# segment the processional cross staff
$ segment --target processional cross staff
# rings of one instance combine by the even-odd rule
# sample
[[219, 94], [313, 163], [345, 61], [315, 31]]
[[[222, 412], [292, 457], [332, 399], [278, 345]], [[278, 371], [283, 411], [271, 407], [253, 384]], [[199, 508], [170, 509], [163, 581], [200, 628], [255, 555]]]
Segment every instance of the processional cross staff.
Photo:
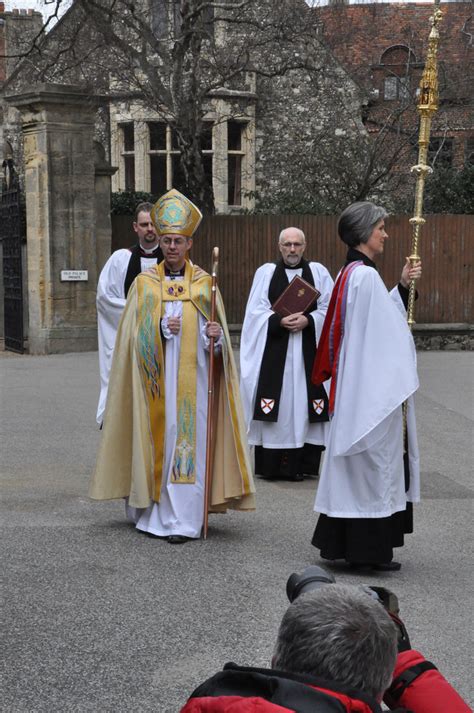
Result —
[[[213, 441], [214, 409], [214, 367], [215, 363], [214, 354], [214, 337], [210, 337], [209, 352], [208, 379], [207, 429], [206, 432], [206, 459], [205, 480], [204, 505], [203, 539], [207, 539], [208, 525], [208, 516], [212, 479], [213, 453]], [[219, 254], [219, 248], [214, 246], [212, 256], [211, 291], [210, 322], [215, 322], [216, 316], [217, 278]]]
[[[431, 29], [428, 40], [427, 56], [419, 87], [420, 91], [420, 98], [417, 107], [420, 117], [418, 145], [418, 163], [410, 169], [416, 176], [414, 208], [414, 215], [409, 221], [412, 226], [412, 237], [411, 252], [409, 259], [412, 267], [421, 259], [418, 253], [421, 228], [426, 222], [423, 216], [423, 201], [426, 176], [432, 173], [433, 169], [427, 163], [432, 117], [438, 109], [439, 96], [438, 91], [438, 79], [437, 56], [439, 41], [439, 33], [438, 26], [444, 16], [440, 8], [440, 0], [434, 0], [434, 14], [430, 17]], [[415, 311], [416, 279], [411, 279], [409, 286], [409, 291], [407, 311], [407, 320], [409, 328], [412, 332], [415, 322], [414, 315]], [[403, 403], [403, 425], [404, 443], [406, 446], [407, 422], [407, 402]]]
[[[427, 57], [420, 84], [420, 98], [417, 108], [420, 116], [420, 120], [418, 144], [419, 148], [417, 164], [410, 169], [416, 176], [414, 214], [410, 220], [413, 230], [411, 252], [409, 259], [412, 267], [420, 260], [418, 251], [421, 228], [425, 223], [423, 216], [423, 199], [426, 176], [434, 170], [427, 164], [427, 160], [430, 137], [432, 116], [438, 109], [438, 82], [437, 55], [439, 40], [438, 26], [442, 18], [443, 14], [440, 8], [440, 0], [434, 0], [434, 11], [430, 19], [431, 29], [428, 41]], [[409, 293], [407, 313], [407, 320], [411, 331], [415, 323], [414, 316], [415, 308], [416, 280], [412, 279], [409, 286]]]

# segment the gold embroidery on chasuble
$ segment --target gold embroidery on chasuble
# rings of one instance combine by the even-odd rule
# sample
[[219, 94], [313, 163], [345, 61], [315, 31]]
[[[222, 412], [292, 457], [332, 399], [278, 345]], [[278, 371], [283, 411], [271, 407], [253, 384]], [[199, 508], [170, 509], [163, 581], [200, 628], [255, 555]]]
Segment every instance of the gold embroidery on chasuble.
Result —
[[162, 297], [163, 303], [178, 300], [182, 302], [182, 313], [181, 336], [179, 363], [179, 375], [177, 387], [177, 438], [171, 473], [171, 483], [192, 484], [196, 482], [196, 440], [197, 378], [198, 317], [196, 308], [193, 297], [196, 289], [192, 281], [194, 277], [194, 270], [190, 264], [186, 262], [184, 280], [165, 280], [164, 264], [160, 265], [158, 271], [162, 280]]
[[137, 278], [138, 310], [137, 347], [139, 368], [146, 397], [153, 448], [154, 465], [153, 476], [155, 501], [159, 502], [162, 482], [166, 431], [165, 416], [165, 403], [164, 352], [160, 327], [160, 321], [165, 312], [165, 302], [178, 300], [182, 302], [182, 317], [176, 411], [177, 415], [177, 438], [170, 479], [172, 483], [193, 484], [196, 480], [196, 423], [198, 311], [208, 320], [210, 303], [210, 279], [207, 274], [187, 263], [183, 280], [166, 280], [163, 262], [148, 275], [143, 274]]
[[143, 275], [136, 279], [137, 293], [137, 336], [136, 341], [137, 359], [148, 410], [153, 452], [153, 500], [158, 502], [160, 498], [164, 453], [165, 431], [165, 393], [163, 348], [161, 340], [160, 324], [161, 314], [161, 292], [160, 287], [155, 278]]

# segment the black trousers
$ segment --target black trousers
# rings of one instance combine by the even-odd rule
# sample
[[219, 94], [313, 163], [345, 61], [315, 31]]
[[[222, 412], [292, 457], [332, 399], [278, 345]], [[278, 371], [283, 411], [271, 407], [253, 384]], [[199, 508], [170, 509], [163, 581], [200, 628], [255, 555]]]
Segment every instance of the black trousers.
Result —
[[301, 474], [312, 475], [318, 475], [320, 465], [321, 455], [325, 447], [311, 444], [305, 444], [302, 448], [294, 449], [269, 449], [259, 446], [255, 446], [255, 473], [262, 476], [267, 479], [292, 479], [297, 475]]

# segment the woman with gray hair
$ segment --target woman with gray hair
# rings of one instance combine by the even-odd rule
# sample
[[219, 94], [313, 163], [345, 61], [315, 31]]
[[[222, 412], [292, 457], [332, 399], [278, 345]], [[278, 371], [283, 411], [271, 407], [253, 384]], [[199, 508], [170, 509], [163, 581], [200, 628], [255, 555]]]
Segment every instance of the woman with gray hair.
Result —
[[[389, 571], [401, 569], [400, 563], [393, 561], [393, 548], [404, 545], [404, 535], [413, 531], [412, 502], [419, 501], [419, 462], [412, 396], [418, 387], [415, 346], [406, 319], [409, 282], [421, 276], [421, 263], [411, 266], [408, 258], [403, 268], [399, 284], [389, 293], [377, 272], [375, 261], [383, 252], [388, 235], [385, 230], [386, 209], [369, 202], [351, 204], [341, 215], [338, 224], [339, 236], [348, 247], [346, 262], [337, 279], [325, 321], [313, 371], [313, 382], [319, 384], [331, 377], [330, 407], [331, 421], [326, 453], [314, 508], [320, 516], [311, 542], [327, 560], [344, 559], [352, 565]], [[407, 433], [404, 445], [402, 404], [408, 400]]]

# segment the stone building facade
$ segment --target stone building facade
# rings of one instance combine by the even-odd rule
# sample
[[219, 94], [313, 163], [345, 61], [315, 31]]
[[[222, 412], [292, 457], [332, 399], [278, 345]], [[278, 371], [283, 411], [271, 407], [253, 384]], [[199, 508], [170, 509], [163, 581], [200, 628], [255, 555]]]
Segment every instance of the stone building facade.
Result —
[[[214, 93], [207, 103], [204, 119], [206, 128], [202, 149], [206, 174], [213, 187], [215, 209], [217, 213], [228, 213], [252, 209], [254, 203], [255, 179], [256, 94], [251, 79], [248, 86], [229, 92], [224, 89]], [[111, 161], [119, 169], [113, 179], [113, 191], [131, 190], [148, 192], [158, 196], [172, 187], [181, 188], [182, 179], [179, 161], [179, 151], [173, 130], [163, 117], [139, 102], [124, 100], [110, 103]]]
[[[317, 36], [312, 38], [310, 69], [292, 69], [279, 75], [269, 76], [259, 70], [243, 72], [230, 83], [212, 90], [205, 100], [204, 121], [207, 127], [202, 147], [205, 170], [213, 189], [215, 212], [220, 213], [241, 213], [257, 209], [273, 212], [288, 211], [288, 197], [300, 181], [299, 156], [310, 154], [315, 136], [324, 129], [333, 141], [341, 133], [350, 133], [357, 137], [366, 132], [361, 120], [363, 93]], [[140, 101], [128, 101], [111, 102], [110, 114], [111, 134], [111, 161], [119, 168], [113, 180], [114, 191], [133, 190], [148, 191], [156, 195], [173, 186], [180, 188], [179, 150], [171, 126], [167, 125], [166, 120]], [[232, 37], [222, 37], [223, 29], [216, 25], [215, 32], [220, 33], [219, 44], [233, 48]], [[280, 48], [276, 42], [272, 51], [276, 56]], [[327, 180], [337, 180], [333, 170]]]

